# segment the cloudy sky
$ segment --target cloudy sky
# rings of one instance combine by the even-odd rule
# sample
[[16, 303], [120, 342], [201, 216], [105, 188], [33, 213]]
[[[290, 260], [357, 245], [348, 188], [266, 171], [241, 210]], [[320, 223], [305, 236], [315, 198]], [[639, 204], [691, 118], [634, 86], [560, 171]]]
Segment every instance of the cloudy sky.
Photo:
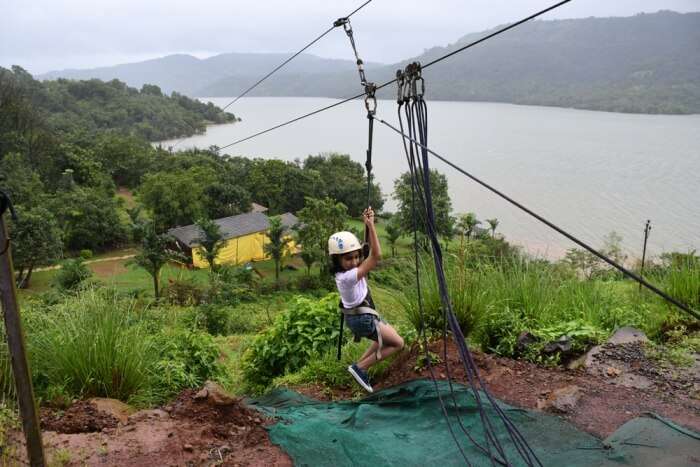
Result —
[[[94, 67], [143, 60], [175, 53], [188, 53], [201, 58], [225, 52], [295, 52], [330, 26], [333, 20], [354, 10], [364, 0], [260, 0], [256, 1], [188, 0], [2, 0], [0, 12], [0, 67], [18, 64], [35, 74], [57, 69]], [[467, 33], [476, 32], [519, 19], [553, 4], [556, 0], [374, 0], [351, 19], [361, 57], [368, 61], [391, 63], [420, 53], [427, 47], [448, 45]], [[554, 19], [596, 16], [624, 16], [667, 9], [681, 12], [700, 11], [700, 0], [574, 0], [542, 18]], [[352, 58], [347, 37], [337, 29], [307, 51], [325, 57]]]

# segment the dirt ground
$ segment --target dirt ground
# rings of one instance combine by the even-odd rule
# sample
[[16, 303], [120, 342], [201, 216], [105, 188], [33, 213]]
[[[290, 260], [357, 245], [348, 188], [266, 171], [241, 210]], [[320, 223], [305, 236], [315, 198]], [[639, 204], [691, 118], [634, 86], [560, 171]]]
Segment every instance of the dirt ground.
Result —
[[[275, 422], [264, 418], [256, 411], [243, 406], [238, 400], [216, 401], [195, 398], [195, 391], [184, 391], [174, 401], [159, 409], [112, 416], [96, 410], [83, 400], [65, 411], [43, 410], [42, 418], [48, 455], [58, 465], [143, 466], [207, 466], [214, 465], [237, 466], [292, 466], [291, 460], [281, 449], [271, 444], [264, 427]], [[601, 438], [610, 434], [628, 420], [648, 412], [653, 412], [700, 432], [700, 401], [688, 384], [668, 383], [664, 378], [650, 379], [651, 384], [643, 388], [627, 387], [620, 384], [619, 372], [608, 370], [602, 374], [590, 374], [585, 371], [543, 367], [525, 362], [476, 353], [475, 358], [483, 381], [495, 396], [515, 406], [533, 409], [542, 409], [557, 413], [579, 428]], [[419, 350], [415, 347], [397, 357], [381, 380], [375, 382], [374, 387], [380, 389], [412, 379], [431, 376], [428, 369], [415, 369]], [[303, 387], [296, 390], [320, 399], [348, 398], [352, 389], [332, 391], [318, 387]], [[450, 342], [446, 361], [454, 380], [465, 383], [464, 372], [454, 346]], [[577, 397], [568, 405], [550, 405], [558, 393], [571, 394], [573, 390]], [[433, 367], [437, 378], [446, 378], [447, 369], [444, 360]], [[435, 343], [430, 350], [438, 355], [442, 355], [442, 343]], [[603, 355], [615, 355], [611, 350]], [[645, 374], [656, 374], [645, 369]]]

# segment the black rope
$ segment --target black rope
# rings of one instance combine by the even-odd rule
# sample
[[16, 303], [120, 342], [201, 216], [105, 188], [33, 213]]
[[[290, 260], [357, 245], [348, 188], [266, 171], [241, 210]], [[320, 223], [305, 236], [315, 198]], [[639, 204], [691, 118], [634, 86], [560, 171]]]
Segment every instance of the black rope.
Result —
[[697, 319], [700, 319], [700, 313], [667, 293], [661, 290], [638, 275], [593, 248], [564, 230], [503, 193], [495, 188], [476, 177], [419, 142], [379, 117], [378, 121], [390, 128], [399, 134], [404, 138], [422, 147], [426, 152], [431, 154], [443, 162], [507, 201], [585, 249], [629, 277], [674, 305]]
[[[488, 454], [492, 465], [501, 460], [491, 450], [492, 445], [501, 457], [509, 465], [503, 448], [497, 438], [493, 424], [485, 412], [478, 389], [480, 387], [502, 422], [522, 460], [529, 466], [542, 465], [524, 438], [490, 394], [478, 373], [477, 367], [472, 357], [453, 311], [447, 290], [442, 259], [442, 251], [438, 240], [432, 201], [428, 155], [424, 148], [427, 147], [427, 106], [423, 98], [424, 84], [420, 74], [420, 65], [415, 63], [408, 66], [404, 75], [410, 83], [400, 83], [398, 97], [399, 107], [407, 92], [411, 99], [410, 110], [406, 110], [411, 149], [410, 154], [416, 158], [408, 164], [411, 171], [412, 184], [418, 186], [422, 185], [423, 196], [421, 196], [425, 211], [426, 231], [431, 243], [445, 321], [451, 329], [480, 414], [487, 444]], [[402, 134], [405, 134], [401, 118], [399, 118]], [[444, 327], [442, 336], [446, 338], [446, 331]], [[452, 386], [450, 379], [450, 389], [454, 398]], [[473, 444], [483, 449], [477, 442]], [[418, 152], [421, 157], [415, 157]], [[404, 150], [406, 145], [404, 139]], [[417, 144], [419, 139], [421, 144]], [[420, 176], [416, 173], [416, 168]]]
[[[491, 34], [464, 46], [457, 50], [443, 56], [421, 67], [424, 69], [450, 56], [454, 55], [478, 44], [494, 37], [504, 32], [542, 15], [569, 2], [570, 0], [565, 0], [540, 11], [510, 25], [500, 29]], [[365, 92], [355, 96], [344, 99], [336, 103], [308, 113], [265, 130], [233, 142], [220, 148], [221, 149], [227, 148], [251, 139], [274, 130], [285, 126], [337, 106], [359, 98], [367, 94], [367, 90]], [[396, 78], [376, 86], [375, 91], [379, 90], [392, 84], [398, 81]]]

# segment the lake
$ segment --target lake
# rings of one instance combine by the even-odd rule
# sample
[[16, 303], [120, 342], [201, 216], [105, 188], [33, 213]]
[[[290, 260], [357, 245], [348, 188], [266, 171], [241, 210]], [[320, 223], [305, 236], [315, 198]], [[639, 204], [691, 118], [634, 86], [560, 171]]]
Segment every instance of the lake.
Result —
[[[700, 248], [700, 115], [680, 116], [608, 113], [558, 108], [487, 103], [429, 101], [429, 146], [436, 152], [592, 246], [601, 247], [606, 235], [613, 231], [622, 236], [623, 249], [631, 257], [641, 257], [645, 221], [650, 218], [652, 227], [648, 244], [648, 256], [667, 251], [687, 251]], [[302, 159], [308, 155], [331, 152], [343, 153], [364, 164], [367, 141], [366, 112], [362, 101], [353, 101], [226, 149], [221, 153], [251, 157], [277, 158], [287, 160]], [[480, 220], [496, 217], [499, 221], [498, 229], [508, 240], [522, 245], [533, 254], [555, 258], [576, 245], [441, 162], [433, 158], [432, 167], [447, 175], [454, 213], [475, 212]], [[208, 127], [207, 133], [182, 140], [176, 148], [221, 146], [337, 101], [324, 98], [243, 98], [227, 109], [243, 119], [239, 123]], [[376, 122], [374, 135], [373, 172], [387, 198], [386, 209], [392, 210], [396, 205], [391, 196], [394, 181], [407, 167], [399, 135]], [[379, 100], [376, 114], [393, 125], [397, 124], [395, 101]], [[223, 107], [234, 98], [202, 99]]]

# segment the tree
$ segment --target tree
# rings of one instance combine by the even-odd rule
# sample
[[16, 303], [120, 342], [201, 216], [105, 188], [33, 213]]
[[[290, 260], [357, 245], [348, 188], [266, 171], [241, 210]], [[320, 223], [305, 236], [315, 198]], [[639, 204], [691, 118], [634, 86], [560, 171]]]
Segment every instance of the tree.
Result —
[[117, 210], [117, 201], [114, 196], [106, 194], [101, 190], [92, 188], [86, 188], [75, 185], [71, 188], [58, 190], [49, 201], [49, 208], [55, 215], [63, 232], [64, 244], [67, 249], [74, 251], [85, 249], [97, 250], [115, 246], [125, 241], [128, 237], [126, 229], [119, 217]]
[[12, 253], [15, 269], [17, 274], [16, 279], [17, 287], [23, 289], [28, 287], [34, 267], [38, 265], [46, 265], [62, 256], [62, 248], [61, 231], [55, 218], [48, 209], [40, 206], [25, 210], [18, 206], [18, 220], [9, 222], [10, 236], [12, 240]]
[[286, 229], [283, 225], [280, 216], [275, 216], [270, 219], [270, 226], [266, 234], [269, 242], [264, 245], [264, 251], [275, 261], [275, 280], [278, 285], [281, 264], [288, 252], [288, 247], [291, 240], [286, 234]]
[[205, 197], [205, 207], [208, 217], [215, 218], [219, 218], [231, 216], [249, 211], [251, 204], [250, 193], [244, 188], [228, 180], [216, 181], [206, 187], [204, 191]]
[[476, 219], [476, 213], [470, 212], [469, 213], [461, 215], [458, 222], [457, 227], [460, 231], [462, 244], [465, 234], [468, 242], [469, 241], [474, 230], [477, 225], [482, 223]]
[[[432, 168], [430, 174], [430, 179], [432, 198], [432, 204], [435, 217], [435, 227], [438, 235], [448, 237], [452, 235], [454, 220], [450, 215], [452, 207], [448, 192], [448, 185], [446, 177]], [[412, 186], [410, 172], [405, 172], [394, 183], [394, 197], [399, 205], [397, 215], [402, 229], [406, 232], [413, 232]], [[424, 213], [417, 193], [416, 196], [417, 224], [419, 231], [423, 232], [427, 231]]]
[[138, 254], [126, 264], [134, 264], [145, 269], [152, 276], [154, 289], [154, 295], [157, 301], [160, 297], [160, 289], [159, 282], [161, 269], [166, 263], [172, 259], [184, 259], [177, 253], [169, 249], [169, 245], [172, 240], [169, 236], [157, 233], [154, 222], [141, 224], [141, 248]]
[[26, 157], [18, 153], [11, 153], [6, 155], [0, 162], [0, 172], [4, 178], [1, 183], [4, 190], [16, 204], [20, 204], [26, 207], [31, 207], [36, 206], [39, 202], [40, 197], [44, 192], [44, 187], [37, 172], [31, 168], [30, 164]]
[[[326, 257], [327, 253], [326, 249], [328, 238], [335, 232], [343, 230], [346, 224], [347, 218], [347, 206], [330, 198], [319, 199], [307, 197], [305, 207], [297, 212], [300, 222], [300, 226], [298, 229], [302, 250], [310, 249], [321, 258]], [[322, 262], [321, 272], [322, 276], [327, 270], [326, 261]]]
[[489, 225], [490, 229], [492, 233], [492, 238], [495, 238], [495, 233], [496, 229], [499, 224], [499, 223], [498, 219], [494, 218], [490, 219], [486, 219], [486, 221]]
[[179, 170], [171, 173], [165, 172], [158, 172], [145, 175], [143, 182], [138, 192], [140, 200], [153, 214], [153, 218], [156, 223], [156, 228], [160, 231], [179, 225], [190, 225], [204, 214], [204, 191], [201, 181], [196, 176], [196, 171], [192, 170]]
[[395, 256], [395, 247], [398, 240], [402, 235], [403, 233], [396, 217], [397, 216], [393, 216], [388, 222], [386, 226], [387, 239], [390, 245], [392, 256]]
[[[367, 206], [367, 179], [365, 169], [361, 163], [353, 161], [349, 155], [343, 155], [335, 153], [313, 156], [308, 156], [303, 163], [303, 168], [305, 172], [313, 171], [318, 173], [325, 189], [324, 195], [343, 203], [348, 207], [349, 216], [359, 217]], [[384, 203], [380, 188], [376, 183], [371, 183], [369, 203], [376, 212], [380, 212]]]
[[215, 261], [220, 251], [224, 244], [223, 237], [220, 227], [216, 222], [208, 218], [201, 218], [196, 222], [196, 226], [200, 229], [200, 234], [196, 241], [201, 248], [198, 253], [208, 264], [212, 273], [216, 271], [217, 267]]

